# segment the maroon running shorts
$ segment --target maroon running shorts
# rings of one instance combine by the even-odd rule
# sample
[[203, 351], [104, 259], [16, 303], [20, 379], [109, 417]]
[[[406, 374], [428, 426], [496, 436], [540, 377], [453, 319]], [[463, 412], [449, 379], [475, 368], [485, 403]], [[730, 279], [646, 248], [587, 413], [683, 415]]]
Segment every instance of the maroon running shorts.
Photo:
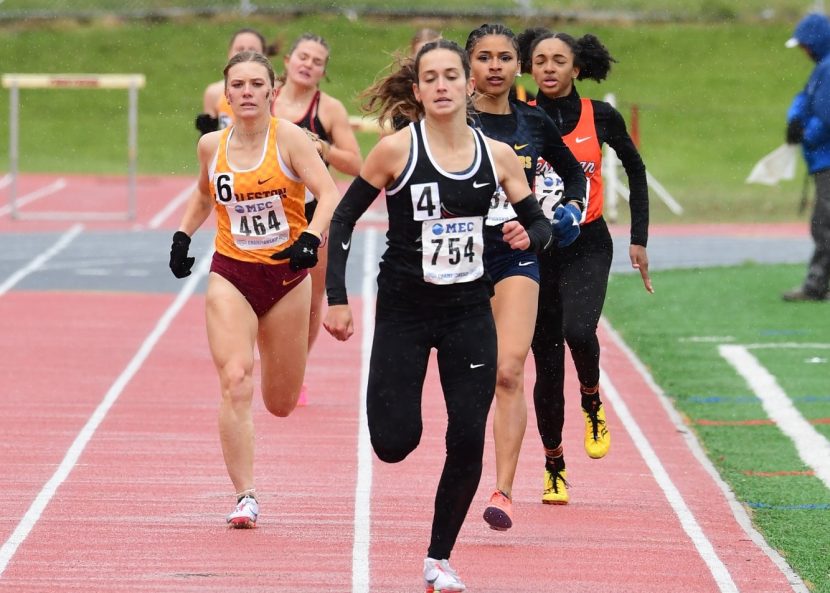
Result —
[[216, 273], [226, 279], [238, 289], [251, 305], [256, 315], [260, 317], [267, 313], [273, 305], [298, 284], [309, 274], [307, 269], [292, 271], [287, 263], [273, 265], [241, 261], [215, 252], [212, 261], [210, 271]]

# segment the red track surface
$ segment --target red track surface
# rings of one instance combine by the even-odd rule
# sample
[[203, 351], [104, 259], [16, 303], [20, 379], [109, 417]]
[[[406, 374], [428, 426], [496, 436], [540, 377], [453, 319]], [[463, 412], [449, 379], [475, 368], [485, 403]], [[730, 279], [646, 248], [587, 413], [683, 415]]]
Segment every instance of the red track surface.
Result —
[[[257, 477], [263, 512], [257, 530], [229, 531], [223, 521], [233, 502], [216, 432], [217, 382], [206, 345], [202, 296], [191, 297], [116, 400], [73, 468], [0, 574], [0, 591], [31, 592], [98, 591], [347, 593], [351, 591], [361, 362], [360, 331], [345, 345], [322, 334], [307, 368], [311, 404], [285, 419], [271, 418], [257, 401]], [[566, 507], [541, 505], [542, 458], [532, 410], [532, 361], [528, 365], [529, 424], [514, 491], [514, 528], [504, 534], [488, 530], [480, 516], [495, 479], [492, 439], [488, 432], [484, 477], [451, 561], [473, 593], [524, 592], [705, 593], [736, 590], [757, 593], [792, 591], [784, 575], [739, 525], [722, 491], [695, 457], [651, 388], [612, 338], [603, 329], [603, 368], [733, 581], [735, 588], [717, 583], [616, 412], [606, 399], [613, 445], [605, 460], [589, 460], [582, 450], [582, 423], [576, 396], [568, 400], [565, 441], [572, 500]], [[2, 399], [0, 403], [0, 480], [0, 541], [6, 542], [102, 398], [132, 359], [174, 297], [167, 295], [11, 292], [0, 296]], [[422, 591], [420, 572], [428, 541], [434, 491], [442, 466], [445, 413], [433, 364], [424, 396], [425, 431], [420, 448], [400, 465], [372, 462], [368, 592], [381, 593]], [[153, 193], [154, 205], [140, 212], [138, 224], [144, 224], [190, 180], [182, 179]], [[66, 223], [11, 223], [0, 217], [0, 230], [66, 228]], [[568, 394], [579, 393], [569, 367]], [[360, 299], [353, 299], [354, 312], [359, 315]]]

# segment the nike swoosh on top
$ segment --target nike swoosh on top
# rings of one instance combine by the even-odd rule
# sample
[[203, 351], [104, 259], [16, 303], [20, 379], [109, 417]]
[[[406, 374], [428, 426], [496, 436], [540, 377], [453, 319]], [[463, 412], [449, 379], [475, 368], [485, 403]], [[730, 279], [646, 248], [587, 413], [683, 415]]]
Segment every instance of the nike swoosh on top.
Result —
[[473, 182], [473, 187], [476, 188], [481, 188], [491, 184], [488, 182], [485, 183]]
[[523, 145], [514, 144], [514, 150], [517, 151], [522, 149], [528, 146], [530, 144], [521, 144]]
[[348, 250], [350, 246], [351, 241], [351, 237], [347, 242], [341, 242], [341, 246], [343, 250]]
[[589, 136], [587, 137], [576, 137], [575, 140], [576, 143], [581, 143], [590, 139], [593, 136]]
[[261, 185], [267, 182], [273, 178], [273, 176], [262, 180], [258, 180], [258, 185]]
[[471, 369], [474, 369], [482, 367], [486, 364], [484, 363], [478, 363], [480, 364], [471, 363], [470, 366]]
[[524, 262], [519, 262], [518, 265], [520, 267], [524, 267], [530, 265], [531, 265], [535, 262], [529, 261], [522, 261]]

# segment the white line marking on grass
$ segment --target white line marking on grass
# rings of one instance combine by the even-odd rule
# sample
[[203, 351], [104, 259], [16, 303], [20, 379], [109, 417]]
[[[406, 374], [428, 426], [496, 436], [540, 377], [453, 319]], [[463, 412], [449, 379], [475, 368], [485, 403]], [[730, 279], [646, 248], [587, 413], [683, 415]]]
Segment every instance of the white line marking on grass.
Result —
[[611, 381], [604, 369], [601, 373], [601, 383], [604, 395], [610, 400], [621, 423], [625, 428], [678, 518], [684, 530], [691, 540], [703, 560], [706, 564], [721, 593], [738, 593], [738, 590], [727, 568], [719, 557], [674, 483], [642, 430]]
[[2, 575], [18, 548], [25, 540], [62, 483], [67, 479], [87, 445], [115, 402], [142, 365], [173, 320], [193, 293], [199, 280], [207, 274], [211, 260], [209, 251], [193, 274], [189, 277], [174, 301], [163, 314], [152, 331], [140, 346], [137, 352], [106, 393], [104, 397], [74, 440], [57, 469], [37, 495], [11, 535], [0, 549], [0, 575]]
[[368, 593], [370, 580], [369, 554], [371, 534], [371, 527], [372, 453], [366, 414], [366, 395], [371, 351], [374, 327], [374, 290], [377, 273], [377, 231], [370, 228], [364, 232], [365, 242], [363, 264], [361, 321], [363, 326], [361, 349], [361, 380], [359, 408], [359, 425], [357, 455], [358, 466], [355, 494], [353, 556], [352, 567], [352, 593]]
[[795, 593], [809, 593], [809, 590], [802, 580], [778, 552], [769, 546], [765, 539], [754, 526], [745, 508], [737, 499], [731, 488], [721, 477], [714, 465], [704, 451], [697, 437], [688, 427], [679, 413], [654, 379], [649, 371], [617, 333], [604, 316], [600, 322], [617, 346], [625, 355], [663, 407], [673, 424], [684, 439], [692, 454], [718, 487], [729, 506], [736, 521], [755, 545], [768, 556], [785, 577]]
[[[17, 208], [57, 192], [63, 189], [68, 185], [64, 178], [59, 178], [53, 182], [53, 183], [29, 193], [16, 198], [15, 203]], [[2, 216], [10, 213], [12, 209], [10, 204], [6, 206], [0, 207], [0, 216]]]
[[815, 471], [815, 475], [830, 489], [830, 442], [819, 433], [803, 416], [795, 407], [775, 378], [745, 347], [736, 345], [723, 345], [718, 348], [721, 356], [727, 360], [743, 378], [761, 401], [763, 407], [769, 418], [773, 420], [783, 433], [792, 440], [802, 461]]
[[8, 291], [21, 280], [41, 267], [50, 259], [61, 251], [76, 237], [81, 233], [84, 227], [82, 224], [76, 224], [63, 234], [55, 244], [32, 260], [25, 266], [15, 272], [0, 285], [0, 296], [4, 295]]
[[161, 210], [152, 218], [148, 224], [148, 228], [155, 229], [159, 227], [181, 204], [185, 202], [197, 185], [197, 182], [193, 182], [184, 189], [178, 194]]
[[776, 343], [766, 343], [744, 344], [743, 347], [749, 349], [826, 349], [830, 349], [830, 343], [794, 343], [786, 342]]
[[689, 337], [681, 337], [678, 341], [682, 342], [705, 343], [711, 343], [734, 342], [735, 338], [731, 336], [691, 336]]

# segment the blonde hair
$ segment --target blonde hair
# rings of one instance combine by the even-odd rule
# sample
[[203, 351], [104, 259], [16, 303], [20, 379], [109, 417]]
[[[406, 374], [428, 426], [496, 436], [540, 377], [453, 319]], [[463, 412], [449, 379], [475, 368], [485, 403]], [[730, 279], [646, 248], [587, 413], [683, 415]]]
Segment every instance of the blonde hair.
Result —
[[267, 71], [272, 88], [274, 86], [276, 78], [274, 70], [272, 65], [268, 58], [259, 52], [251, 51], [244, 51], [236, 54], [230, 58], [223, 71], [225, 85], [227, 88], [228, 73], [231, 68], [239, 63], [250, 62], [258, 63], [264, 66]]

